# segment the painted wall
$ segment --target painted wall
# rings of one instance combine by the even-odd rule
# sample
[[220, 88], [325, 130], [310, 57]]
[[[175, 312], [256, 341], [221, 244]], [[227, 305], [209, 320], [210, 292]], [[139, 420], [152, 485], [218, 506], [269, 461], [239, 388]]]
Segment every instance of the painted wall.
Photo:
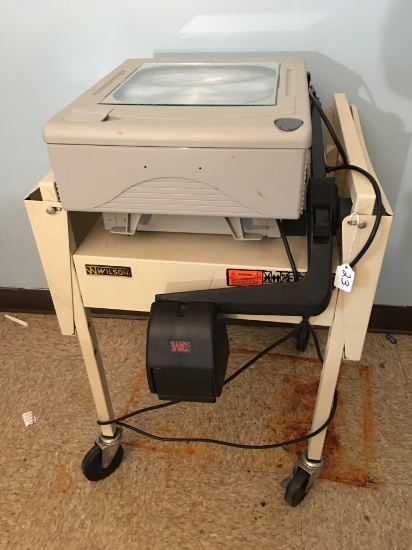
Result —
[[201, 52], [288, 52], [305, 56], [324, 105], [329, 102], [334, 91], [342, 91], [358, 106], [371, 159], [395, 212], [395, 220], [375, 303], [392, 305], [412, 305], [412, 296], [408, 275], [412, 270], [412, 156], [410, 147], [412, 124], [412, 34], [410, 30], [412, 7], [410, 0], [348, 0], [338, 3], [327, 0], [159, 0], [72, 0], [66, 3], [47, 0], [2, 0], [0, 12], [0, 287], [45, 288], [46, 283], [22, 202], [23, 197], [50, 168], [42, 135], [42, 124], [51, 116], [128, 57], [148, 57], [170, 53]]

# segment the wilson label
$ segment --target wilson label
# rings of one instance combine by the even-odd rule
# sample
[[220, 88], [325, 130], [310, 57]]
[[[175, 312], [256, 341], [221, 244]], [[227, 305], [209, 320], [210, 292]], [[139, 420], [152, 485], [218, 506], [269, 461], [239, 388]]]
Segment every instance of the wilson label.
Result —
[[171, 341], [170, 344], [170, 348], [172, 352], [185, 353], [190, 353], [190, 346], [191, 348], [190, 342], [186, 341]]
[[106, 276], [127, 277], [132, 277], [131, 267], [117, 266], [90, 265], [85, 266], [87, 275], [101, 275]]

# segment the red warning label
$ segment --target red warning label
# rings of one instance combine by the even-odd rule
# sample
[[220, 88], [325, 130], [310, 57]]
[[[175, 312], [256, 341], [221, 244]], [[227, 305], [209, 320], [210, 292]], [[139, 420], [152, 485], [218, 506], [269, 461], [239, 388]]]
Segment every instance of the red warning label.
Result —
[[227, 269], [227, 286], [255, 286], [263, 284], [263, 270], [253, 270], [231, 269]]

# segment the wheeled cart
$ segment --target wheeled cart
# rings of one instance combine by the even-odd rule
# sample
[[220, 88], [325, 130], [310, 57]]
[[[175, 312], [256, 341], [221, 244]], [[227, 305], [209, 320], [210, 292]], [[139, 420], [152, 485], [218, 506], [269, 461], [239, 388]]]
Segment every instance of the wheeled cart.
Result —
[[[264, 238], [260, 241], [235, 240], [229, 235], [182, 234], [141, 232], [131, 237], [107, 232], [100, 214], [93, 212], [68, 212], [63, 209], [56, 189], [54, 175], [50, 172], [26, 198], [25, 203], [49, 286], [62, 334], [78, 336], [99, 420], [105, 423], [115, 418], [106, 381], [104, 368], [90, 312], [91, 308], [141, 311], [149, 311], [155, 295], [221, 288], [227, 285], [227, 270], [256, 270], [267, 274], [263, 284], [277, 285], [291, 269], [281, 240]], [[330, 416], [342, 357], [355, 361], [360, 359], [392, 220], [390, 205], [382, 191], [383, 213], [377, 234], [367, 252], [355, 268], [356, 278], [351, 293], [335, 289], [326, 310], [311, 319], [313, 325], [330, 327], [311, 430], [316, 431]], [[361, 173], [341, 170], [336, 176], [340, 196], [351, 198], [353, 211], [342, 220], [341, 228], [333, 242], [333, 265], [337, 266], [355, 256], [364, 245], [374, 224], [375, 195], [371, 184]], [[327, 109], [328, 118], [344, 146], [349, 162], [374, 174], [363, 139], [356, 107], [350, 106], [344, 94], [336, 94], [332, 106]], [[88, 479], [96, 481], [110, 475], [122, 461], [121, 432], [115, 423], [101, 425], [101, 433], [83, 462], [83, 472]], [[299, 459], [290, 478], [285, 481], [286, 501], [294, 507], [302, 500], [320, 473], [324, 459], [322, 453], [327, 428], [309, 440], [307, 451]], [[290, 244], [298, 271], [303, 275], [308, 269], [306, 237], [290, 237]], [[298, 324], [301, 320], [299, 316], [249, 315], [234, 313], [229, 317]], [[327, 163], [333, 166], [338, 162], [338, 151], [329, 139], [325, 152]], [[301, 335], [299, 347], [304, 348], [306, 335]]]

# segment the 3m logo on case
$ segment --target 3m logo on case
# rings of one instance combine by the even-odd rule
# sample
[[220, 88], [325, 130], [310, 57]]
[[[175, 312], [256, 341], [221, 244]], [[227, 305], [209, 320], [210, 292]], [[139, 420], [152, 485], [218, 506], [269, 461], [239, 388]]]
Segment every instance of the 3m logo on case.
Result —
[[191, 348], [190, 342], [186, 341], [171, 341], [170, 344], [170, 348], [172, 352], [186, 353], [190, 353], [190, 346]]
[[86, 264], [85, 266], [87, 275], [98, 275], [122, 277], [132, 277], [131, 267], [117, 266], [91, 265]]

